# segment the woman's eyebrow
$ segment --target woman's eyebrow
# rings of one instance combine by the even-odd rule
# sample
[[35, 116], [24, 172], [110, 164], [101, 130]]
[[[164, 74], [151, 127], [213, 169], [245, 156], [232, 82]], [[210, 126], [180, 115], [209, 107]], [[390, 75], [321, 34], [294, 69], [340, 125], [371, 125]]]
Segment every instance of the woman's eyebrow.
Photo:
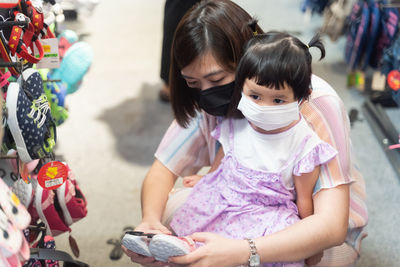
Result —
[[207, 78], [211, 76], [219, 74], [223, 72], [223, 70], [216, 70], [218, 71], [213, 71], [209, 73], [204, 76], [203, 77], [203, 78]]
[[195, 78], [181, 74], [184, 79], [195, 79]]
[[[216, 70], [218, 71], [213, 71], [203, 76], [203, 78], [207, 78], [211, 76], [219, 74], [225, 71], [221, 70]], [[184, 79], [197, 79], [183, 74], [181, 74]]]

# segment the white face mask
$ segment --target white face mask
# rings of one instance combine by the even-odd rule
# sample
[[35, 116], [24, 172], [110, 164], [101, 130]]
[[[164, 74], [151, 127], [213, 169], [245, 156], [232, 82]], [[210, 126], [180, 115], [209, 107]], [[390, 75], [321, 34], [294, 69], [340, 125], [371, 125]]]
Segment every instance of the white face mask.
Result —
[[264, 130], [269, 131], [281, 128], [287, 126], [294, 121], [299, 119], [299, 106], [298, 102], [294, 102], [289, 104], [272, 106], [261, 106], [255, 103], [242, 93], [241, 99], [238, 105], [238, 108], [246, 118], [249, 121], [256, 126]]

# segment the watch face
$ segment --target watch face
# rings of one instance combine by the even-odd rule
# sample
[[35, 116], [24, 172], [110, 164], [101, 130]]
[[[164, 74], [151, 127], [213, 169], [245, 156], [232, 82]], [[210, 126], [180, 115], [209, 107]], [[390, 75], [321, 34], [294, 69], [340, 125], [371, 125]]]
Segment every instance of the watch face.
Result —
[[249, 261], [249, 265], [252, 267], [259, 266], [260, 264], [260, 258], [258, 254], [254, 254], [256, 255], [251, 255]]

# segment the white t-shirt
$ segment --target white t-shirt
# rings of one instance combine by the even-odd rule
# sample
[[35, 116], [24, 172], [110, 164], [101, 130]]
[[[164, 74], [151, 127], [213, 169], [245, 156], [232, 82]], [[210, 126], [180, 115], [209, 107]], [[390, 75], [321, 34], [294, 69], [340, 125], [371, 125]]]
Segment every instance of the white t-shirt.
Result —
[[[322, 146], [324, 151], [328, 150], [329, 160], [324, 157], [326, 162], [333, 158], [337, 152], [328, 144], [322, 141], [312, 130], [302, 117], [299, 122], [289, 129], [281, 133], [273, 134], [266, 134], [260, 133], [253, 129], [246, 119], [232, 119], [234, 132], [234, 154], [237, 160], [243, 165], [251, 169], [266, 172], [282, 173], [282, 183], [289, 189], [294, 189], [293, 178], [293, 171], [302, 159], [314, 152], [318, 154], [318, 147]], [[230, 148], [229, 137], [229, 120], [223, 120], [220, 125], [220, 136], [217, 136], [218, 128], [213, 132], [213, 136], [219, 140], [226, 154]], [[303, 149], [300, 150], [302, 143], [310, 136]], [[292, 162], [283, 170], [281, 170], [290, 159]], [[299, 153], [295, 159], [292, 159], [294, 153]]]

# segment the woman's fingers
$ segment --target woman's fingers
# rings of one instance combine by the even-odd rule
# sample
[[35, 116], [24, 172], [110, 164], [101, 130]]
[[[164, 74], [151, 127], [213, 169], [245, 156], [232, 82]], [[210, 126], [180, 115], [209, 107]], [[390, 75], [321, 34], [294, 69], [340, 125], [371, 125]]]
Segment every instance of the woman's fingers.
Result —
[[[192, 252], [186, 255], [177, 257], [171, 257], [170, 260], [171, 262], [179, 264], [191, 264], [190, 266], [201, 259], [206, 255], [207, 255], [207, 251], [208, 247], [202, 246]], [[205, 232], [199, 232], [188, 236], [196, 242], [200, 242], [205, 243], [209, 242], [215, 235], [211, 233]]]
[[194, 263], [201, 259], [204, 255], [204, 251], [202, 250], [202, 246], [194, 251], [186, 255], [182, 256], [175, 257], [171, 257], [170, 256], [169, 261], [176, 264], [189, 264]]
[[197, 232], [190, 235], [190, 238], [197, 242], [207, 243], [208, 241], [214, 237], [214, 234], [207, 232]]

